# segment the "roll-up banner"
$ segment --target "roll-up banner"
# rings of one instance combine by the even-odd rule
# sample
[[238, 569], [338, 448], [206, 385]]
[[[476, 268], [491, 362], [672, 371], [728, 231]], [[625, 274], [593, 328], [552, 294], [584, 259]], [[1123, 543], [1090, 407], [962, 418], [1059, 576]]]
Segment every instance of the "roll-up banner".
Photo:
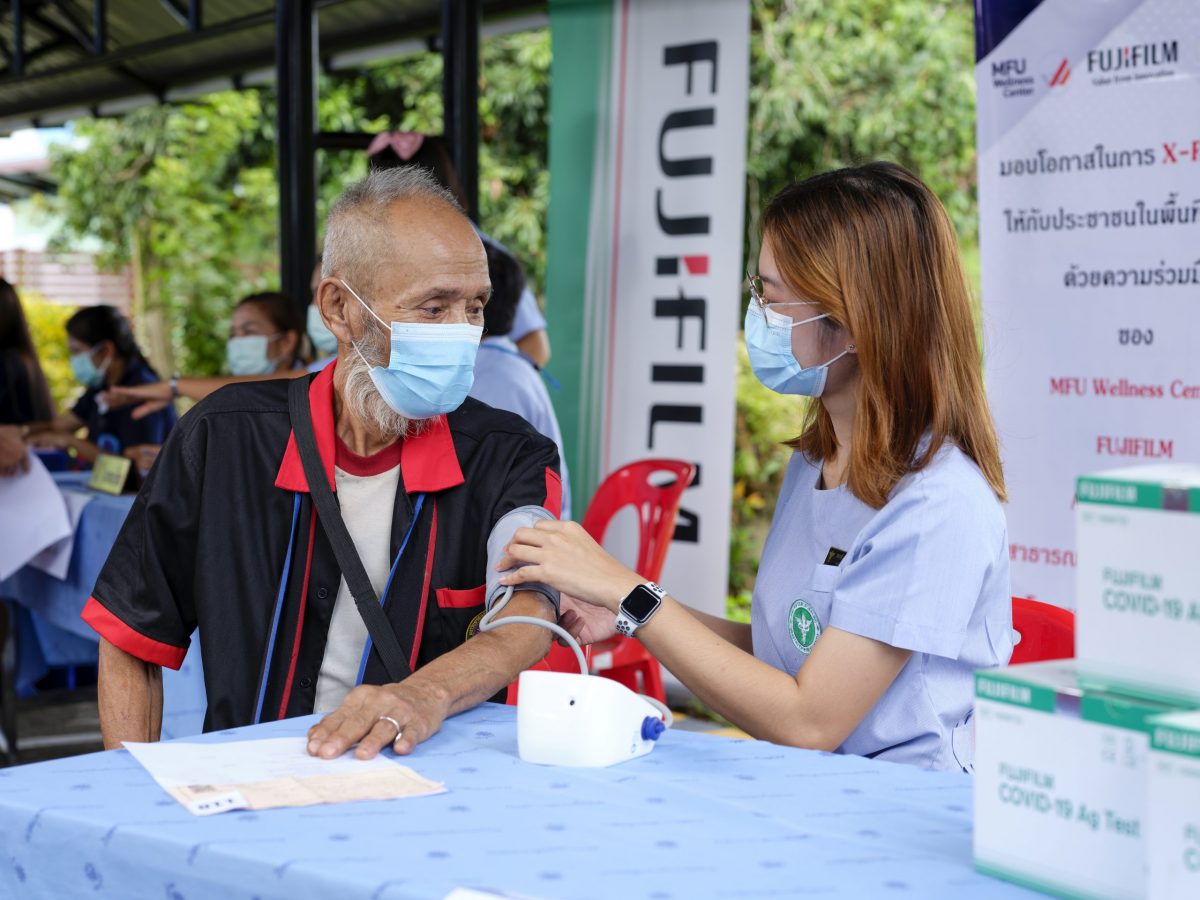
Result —
[[[723, 616], [726, 593], [732, 483], [735, 360], [742, 259], [750, 11], [747, 0], [551, 0], [550, 11], [552, 41], [550, 166], [551, 174], [546, 309], [555, 353], [550, 368], [562, 386], [554, 395], [580, 511], [603, 477], [626, 463], [646, 458], [675, 458], [695, 463], [699, 476], [686, 492], [661, 581], [673, 594], [703, 610]], [[635, 515], [621, 517], [607, 545], [631, 564], [637, 548]]]
[[989, 396], [998, 425], [1010, 496], [1008, 512], [1013, 593], [1074, 607], [1074, 489], [1076, 476], [1101, 469], [1167, 461], [1200, 462], [1200, 111], [1200, 3], [1192, 0], [976, 0], [979, 194], [986, 371]]

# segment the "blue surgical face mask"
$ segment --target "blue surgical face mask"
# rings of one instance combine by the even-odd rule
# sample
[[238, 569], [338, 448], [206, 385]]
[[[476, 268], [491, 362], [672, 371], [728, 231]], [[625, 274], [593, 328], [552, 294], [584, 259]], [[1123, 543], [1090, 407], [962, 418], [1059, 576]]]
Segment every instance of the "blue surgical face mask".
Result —
[[[475, 359], [484, 328], [468, 324], [409, 323], [393, 322], [390, 326], [390, 359], [387, 367], [372, 365], [362, 354], [355, 341], [354, 349], [370, 367], [372, 382], [390, 408], [400, 415], [413, 420], [428, 419], [451, 412], [461, 406], [473, 384]], [[342, 285], [384, 326], [389, 327], [350, 286], [339, 279]]]
[[103, 384], [105, 373], [111, 361], [111, 355], [102, 366], [97, 367], [91, 358], [96, 348], [94, 348], [71, 355], [69, 361], [70, 368], [76, 380], [89, 389], [98, 388]]
[[332, 355], [337, 349], [338, 339], [327, 327], [315, 303], [310, 303], [307, 310], [306, 330], [315, 350], [322, 356]]
[[275, 370], [275, 364], [267, 355], [268, 344], [271, 337], [262, 335], [247, 335], [230, 338], [227, 343], [226, 354], [226, 362], [228, 370], [232, 375], [241, 376], [269, 374]]
[[819, 366], [802, 367], [794, 356], [791, 343], [792, 328], [827, 318], [827, 313], [798, 321], [768, 308], [760, 310], [752, 298], [747, 309], [744, 324], [746, 345], [752, 369], [760, 382], [776, 393], [818, 397], [823, 393], [830, 365], [848, 353], [848, 349]]

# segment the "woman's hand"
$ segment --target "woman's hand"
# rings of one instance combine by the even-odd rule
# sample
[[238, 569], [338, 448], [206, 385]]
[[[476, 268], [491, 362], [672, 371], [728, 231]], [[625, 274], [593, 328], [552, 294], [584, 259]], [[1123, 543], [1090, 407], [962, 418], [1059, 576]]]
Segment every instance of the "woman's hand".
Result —
[[38, 449], [48, 449], [67, 450], [72, 446], [75, 439], [74, 435], [63, 432], [49, 431], [43, 431], [31, 435], [26, 439], [29, 445]]
[[112, 387], [100, 394], [99, 398], [111, 408], [116, 408], [138, 404], [131, 414], [132, 419], [139, 420], [166, 408], [172, 401], [170, 382], [155, 382], [141, 385]]
[[622, 600], [639, 584], [645, 580], [609, 555], [577, 522], [539, 521], [534, 527], [518, 529], [496, 569], [503, 572], [522, 562], [526, 565], [500, 576], [501, 584], [518, 586], [527, 582], [542, 582], [578, 600], [604, 608], [615, 614]]

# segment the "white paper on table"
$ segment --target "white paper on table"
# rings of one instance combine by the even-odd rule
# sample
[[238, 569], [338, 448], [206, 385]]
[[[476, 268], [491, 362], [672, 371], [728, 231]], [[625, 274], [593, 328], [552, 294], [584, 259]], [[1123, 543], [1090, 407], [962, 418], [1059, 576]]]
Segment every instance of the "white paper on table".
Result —
[[124, 746], [163, 788], [197, 816], [235, 809], [262, 809], [370, 799], [386, 799], [442, 793], [445, 785], [427, 780], [408, 767], [382, 756], [362, 761], [349, 753], [330, 761], [308, 755], [304, 736], [215, 743], [172, 742], [162, 743], [124, 742]]
[[66, 504], [58, 487], [38, 457], [30, 453], [28, 472], [0, 478], [0, 580], [8, 578], [44, 549], [70, 535], [72, 530]]
[[59, 580], [66, 580], [72, 555], [76, 532], [84, 509], [94, 498], [92, 494], [73, 490], [62, 490], [61, 493], [67, 509], [70, 526], [70, 535], [47, 547], [29, 561], [29, 565], [49, 574]]

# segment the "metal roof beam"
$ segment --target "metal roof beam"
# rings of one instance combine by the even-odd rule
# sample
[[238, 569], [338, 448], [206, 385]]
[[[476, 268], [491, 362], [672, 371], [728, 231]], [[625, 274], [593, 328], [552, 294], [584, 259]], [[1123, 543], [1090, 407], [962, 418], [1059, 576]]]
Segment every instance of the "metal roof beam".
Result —
[[[72, 38], [90, 55], [96, 55], [96, 47], [93, 37], [82, 24], [75, 17], [73, 10], [62, 0], [49, 0], [48, 4], [44, 3], [42, 9], [30, 9], [29, 16], [31, 21], [59, 36], [68, 35]], [[58, 25], [45, 18], [44, 9], [47, 5], [56, 10], [64, 25]]]
[[[25, 65], [29, 65], [45, 55], [74, 46], [74, 42], [68, 39], [52, 38], [27, 52], [24, 56]], [[11, 64], [0, 69], [0, 79], [7, 78], [13, 74], [12, 68]]]

